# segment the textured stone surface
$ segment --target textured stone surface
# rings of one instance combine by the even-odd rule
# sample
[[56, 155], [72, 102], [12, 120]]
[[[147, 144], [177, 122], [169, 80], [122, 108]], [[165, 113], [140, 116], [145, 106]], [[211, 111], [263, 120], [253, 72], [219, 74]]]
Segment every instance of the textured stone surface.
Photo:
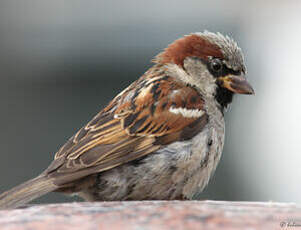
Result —
[[218, 229], [281, 229], [301, 229], [301, 208], [294, 204], [274, 203], [234, 202], [212, 201], [148, 201], [140, 202], [107, 202], [57, 204], [26, 207], [21, 209], [9, 210], [4, 210], [0, 211], [0, 230], [13, 230], [17, 229], [32, 230], [54, 230], [58, 229], [63, 230], [69, 229], [90, 230], [98, 229], [121, 230], [169, 230]]

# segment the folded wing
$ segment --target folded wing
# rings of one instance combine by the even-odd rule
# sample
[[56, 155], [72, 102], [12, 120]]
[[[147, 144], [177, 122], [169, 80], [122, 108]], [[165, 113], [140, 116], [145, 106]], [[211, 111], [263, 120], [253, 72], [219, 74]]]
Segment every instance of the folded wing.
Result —
[[155, 151], [171, 143], [182, 140], [188, 140], [200, 132], [207, 123], [208, 117], [204, 108], [204, 102], [199, 94], [194, 88], [173, 80], [171, 77], [162, 76], [158, 75], [151, 78], [142, 78], [135, 82], [119, 95], [102, 111], [96, 116], [84, 127], [77, 132], [56, 154], [55, 159], [45, 172], [50, 176], [56, 178], [55, 183], [58, 185], [62, 185], [89, 175], [110, 169], [142, 157]]

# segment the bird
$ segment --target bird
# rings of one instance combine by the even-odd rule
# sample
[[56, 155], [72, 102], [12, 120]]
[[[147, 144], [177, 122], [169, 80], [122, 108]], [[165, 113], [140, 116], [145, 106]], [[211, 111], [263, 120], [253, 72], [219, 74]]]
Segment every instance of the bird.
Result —
[[69, 195], [76, 195], [87, 201], [163, 200], [189, 200], [205, 188], [214, 172], [221, 157], [225, 138], [225, 124], [224, 115], [235, 94], [254, 95], [254, 90], [246, 78], [246, 69], [243, 52], [236, 42], [231, 37], [216, 33], [205, 31], [188, 34], [176, 40], [170, 44], [152, 60], [153, 65], [139, 78], [131, 84], [114, 98], [89, 122], [77, 132], [56, 152], [52, 163], [38, 176], [1, 194], [0, 199], [0, 209], [10, 209], [19, 207], [37, 198], [50, 192], [59, 192]]

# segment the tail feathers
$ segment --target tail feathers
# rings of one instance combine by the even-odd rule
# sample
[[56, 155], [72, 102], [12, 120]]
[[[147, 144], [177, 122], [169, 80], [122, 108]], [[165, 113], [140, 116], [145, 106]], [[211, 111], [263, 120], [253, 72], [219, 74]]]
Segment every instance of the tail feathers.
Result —
[[3, 209], [9, 209], [16, 208], [29, 202], [41, 196], [57, 189], [58, 187], [57, 185], [53, 184], [53, 179], [46, 177], [48, 176], [41, 175], [24, 183], [15, 187], [10, 190], [0, 194], [0, 210]]

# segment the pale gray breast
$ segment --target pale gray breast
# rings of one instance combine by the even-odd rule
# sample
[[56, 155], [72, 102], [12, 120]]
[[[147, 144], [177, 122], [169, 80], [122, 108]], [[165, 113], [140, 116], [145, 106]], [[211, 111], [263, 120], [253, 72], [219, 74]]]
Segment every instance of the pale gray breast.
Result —
[[194, 170], [187, 181], [183, 189], [183, 195], [188, 198], [192, 198], [195, 194], [201, 192], [205, 187], [208, 183], [210, 178], [214, 172], [216, 168], [221, 156], [224, 143], [224, 137], [225, 129], [224, 118], [221, 112], [216, 104], [214, 100], [207, 98], [205, 106], [207, 112], [209, 116], [209, 120], [208, 124], [202, 132], [192, 139], [192, 158], [191, 165]]
[[[139, 162], [139, 165], [133, 167], [135, 177], [128, 178], [134, 187], [126, 199], [174, 199], [185, 196], [187, 198], [192, 198], [192, 196], [199, 188], [199, 184], [204, 182], [200, 180], [208, 181], [208, 178], [196, 177], [202, 173], [206, 167], [206, 164], [210, 163], [210, 158], [208, 156], [210, 145], [210, 139], [209, 128], [206, 126], [203, 131], [193, 138], [191, 140], [173, 143], [159, 150], [155, 153], [149, 155]], [[188, 188], [188, 192], [184, 190]]]

